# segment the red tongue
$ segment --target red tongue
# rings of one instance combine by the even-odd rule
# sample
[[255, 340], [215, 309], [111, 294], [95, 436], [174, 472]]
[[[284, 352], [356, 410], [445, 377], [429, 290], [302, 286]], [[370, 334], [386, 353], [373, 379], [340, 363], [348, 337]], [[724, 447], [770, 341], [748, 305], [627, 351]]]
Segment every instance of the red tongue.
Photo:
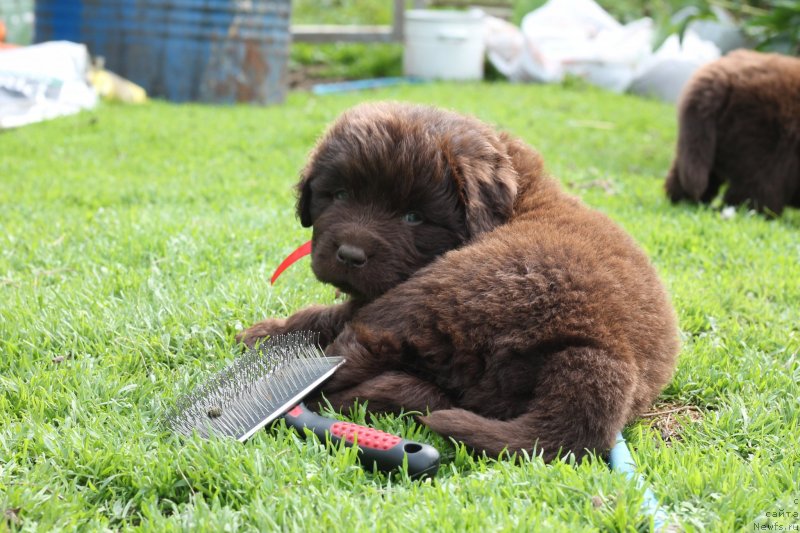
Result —
[[271, 278], [271, 284], [274, 284], [277, 278], [292, 264], [301, 258], [311, 253], [311, 241], [308, 241], [299, 247], [283, 260], [275, 271]]

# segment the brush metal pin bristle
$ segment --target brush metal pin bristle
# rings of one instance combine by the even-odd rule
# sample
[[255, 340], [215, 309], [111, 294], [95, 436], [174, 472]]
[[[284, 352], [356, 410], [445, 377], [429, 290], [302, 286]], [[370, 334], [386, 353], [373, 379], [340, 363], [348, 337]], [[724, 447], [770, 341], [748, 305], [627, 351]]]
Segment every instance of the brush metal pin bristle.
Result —
[[319, 345], [319, 336], [311, 332], [295, 332], [268, 338], [256, 348], [247, 351], [228, 366], [188, 393], [179, 398], [165, 419], [167, 427], [189, 437], [195, 432], [204, 438], [212, 434], [235, 437], [242, 442], [297, 403], [306, 395], [334, 372], [344, 362], [342, 357], [326, 357]]

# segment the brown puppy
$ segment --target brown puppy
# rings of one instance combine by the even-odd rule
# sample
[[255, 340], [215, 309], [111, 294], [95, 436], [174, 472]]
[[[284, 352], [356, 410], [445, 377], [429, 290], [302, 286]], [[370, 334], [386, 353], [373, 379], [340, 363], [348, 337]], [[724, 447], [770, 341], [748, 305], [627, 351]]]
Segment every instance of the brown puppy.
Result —
[[561, 453], [609, 449], [621, 427], [648, 407], [672, 375], [678, 349], [676, 321], [666, 293], [648, 259], [629, 236], [607, 218], [566, 194], [544, 173], [540, 156], [525, 144], [474, 119], [428, 107], [388, 103], [360, 105], [343, 114], [317, 145], [299, 183], [298, 213], [303, 226], [313, 226], [312, 268], [318, 277], [352, 296], [345, 304], [306, 308], [286, 319], [266, 319], [239, 335], [249, 345], [260, 337], [295, 330], [319, 331], [329, 353], [345, 356], [347, 362], [321, 389], [336, 408], [351, 407], [355, 399], [367, 401], [369, 411], [430, 410], [421, 420], [436, 432], [462, 441], [474, 449], [498, 456], [499, 452], [539, 449], [548, 461]]
[[739, 50], [703, 67], [693, 76], [683, 93], [679, 105], [679, 132], [676, 156], [666, 179], [666, 192], [673, 202], [684, 200], [708, 203], [714, 199], [725, 180], [730, 183], [723, 199], [726, 204], [736, 205], [748, 202], [759, 211], [780, 215], [785, 205], [800, 206], [800, 58]]

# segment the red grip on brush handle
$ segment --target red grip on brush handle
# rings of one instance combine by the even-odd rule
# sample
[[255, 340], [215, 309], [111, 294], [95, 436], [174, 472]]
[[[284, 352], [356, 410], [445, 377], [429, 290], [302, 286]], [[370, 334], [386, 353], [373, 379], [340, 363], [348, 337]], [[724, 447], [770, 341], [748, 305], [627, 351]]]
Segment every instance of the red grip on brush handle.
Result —
[[311, 411], [301, 403], [284, 415], [285, 422], [303, 435], [303, 428], [307, 428], [322, 440], [328, 439], [337, 444], [343, 439], [347, 445], [351, 446], [356, 442], [359, 449], [358, 455], [363, 465], [375, 465], [379, 471], [390, 472], [402, 467], [405, 458], [407, 461], [407, 470], [409, 477], [414, 478], [425, 476], [434, 477], [438, 470], [440, 457], [438, 451], [432, 446], [403, 439], [401, 437], [353, 423], [339, 421], [321, 416]]

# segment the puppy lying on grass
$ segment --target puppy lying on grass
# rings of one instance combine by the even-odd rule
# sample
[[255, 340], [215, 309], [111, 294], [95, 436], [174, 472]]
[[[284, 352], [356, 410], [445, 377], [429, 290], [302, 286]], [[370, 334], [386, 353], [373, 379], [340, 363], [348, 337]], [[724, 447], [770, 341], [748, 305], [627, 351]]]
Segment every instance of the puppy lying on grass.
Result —
[[714, 199], [725, 181], [730, 182], [722, 200], [729, 205], [748, 203], [756, 210], [779, 216], [786, 205], [800, 207], [800, 59], [778, 55], [739, 50], [703, 67], [692, 77], [679, 101], [679, 133], [676, 156], [666, 179], [666, 192], [673, 202], [684, 200], [708, 203]]
[[347, 362], [320, 390], [335, 408], [349, 408], [356, 399], [367, 402], [370, 412], [431, 411], [419, 419], [435, 431], [495, 456], [504, 451], [535, 450], [548, 460], [569, 451], [580, 457], [589, 450], [606, 451], [623, 425], [648, 407], [672, 375], [679, 346], [674, 311], [653, 267], [634, 241], [608, 218], [563, 192], [557, 182], [546, 176], [540, 156], [523, 142], [469, 117], [424, 106], [385, 103], [360, 105], [341, 115], [314, 149], [298, 187], [297, 211], [302, 225], [313, 227], [312, 268], [317, 277], [351, 296], [344, 304], [306, 308], [287, 318], [266, 319], [241, 333], [239, 339], [250, 345], [263, 337], [301, 329], [319, 332], [327, 353], [345, 356]]

